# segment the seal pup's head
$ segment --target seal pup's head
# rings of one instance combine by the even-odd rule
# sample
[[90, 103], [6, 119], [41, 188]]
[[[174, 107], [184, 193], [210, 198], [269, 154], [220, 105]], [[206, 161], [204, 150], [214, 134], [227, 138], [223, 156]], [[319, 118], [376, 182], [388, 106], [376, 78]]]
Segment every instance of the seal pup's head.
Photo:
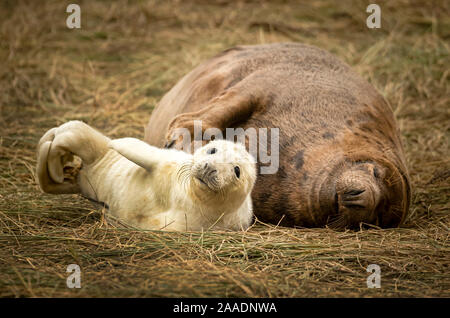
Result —
[[217, 204], [236, 205], [235, 208], [239, 207], [250, 194], [256, 179], [256, 161], [246, 150], [244, 145], [242, 144], [224, 140], [214, 140], [194, 152], [189, 174], [190, 180], [190, 195], [209, 204]]

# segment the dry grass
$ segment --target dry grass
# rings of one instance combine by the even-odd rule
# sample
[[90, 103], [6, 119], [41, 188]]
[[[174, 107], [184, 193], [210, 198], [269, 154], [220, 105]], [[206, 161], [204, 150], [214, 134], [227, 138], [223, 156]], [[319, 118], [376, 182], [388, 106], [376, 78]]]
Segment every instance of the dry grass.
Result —
[[[449, 195], [450, 156], [448, 141], [450, 124], [449, 55], [450, 5], [449, 1], [376, 1], [382, 7], [382, 28], [377, 30], [366, 29], [366, 1], [339, 2], [329, 1], [271, 1], [261, 5], [255, 1], [91, 1], [77, 1], [82, 7], [82, 30], [70, 30], [65, 27], [65, 1], [4, 1], [0, 6], [0, 297], [171, 296], [301, 297], [328, 296], [378, 296], [387, 297], [450, 296]], [[163, 233], [125, 228], [116, 222], [104, 220], [104, 211], [77, 196], [56, 196], [41, 194], [34, 181], [35, 147], [41, 135], [48, 129], [71, 119], [81, 119], [114, 137], [125, 136], [143, 137], [143, 127], [157, 101], [183, 75], [203, 60], [232, 45], [273, 42], [300, 41], [328, 49], [350, 64], [382, 92], [394, 108], [403, 137], [414, 187], [413, 203], [406, 224], [400, 229], [337, 232], [327, 229], [290, 229], [258, 224], [245, 233]], [[82, 289], [68, 289], [65, 284], [67, 264], [78, 263], [82, 269]], [[382, 272], [381, 289], [367, 289], [365, 268], [371, 263], [380, 264]]]

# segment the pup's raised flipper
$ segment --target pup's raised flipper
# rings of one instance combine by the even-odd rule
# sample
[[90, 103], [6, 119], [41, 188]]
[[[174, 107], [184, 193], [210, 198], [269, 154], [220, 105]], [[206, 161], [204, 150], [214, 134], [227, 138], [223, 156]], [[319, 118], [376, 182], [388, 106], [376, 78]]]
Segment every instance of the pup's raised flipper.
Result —
[[84, 164], [91, 164], [101, 158], [108, 150], [108, 142], [111, 140], [86, 124], [80, 121], [70, 121], [58, 127], [50, 129], [40, 140], [38, 146], [37, 178], [41, 189], [45, 192], [57, 194], [70, 193], [79, 193], [80, 189], [73, 176], [66, 177], [65, 174], [67, 164], [73, 161], [74, 155], [80, 158]]
[[[39, 144], [38, 152], [37, 167], [37, 181], [43, 191], [47, 193], [62, 194], [79, 193], [80, 189], [77, 183], [73, 183], [68, 181], [64, 182], [64, 177], [62, 182], [56, 182], [50, 177], [48, 167], [48, 156], [50, 152], [52, 141], [46, 141]], [[61, 176], [63, 173], [62, 168], [61, 170]]]

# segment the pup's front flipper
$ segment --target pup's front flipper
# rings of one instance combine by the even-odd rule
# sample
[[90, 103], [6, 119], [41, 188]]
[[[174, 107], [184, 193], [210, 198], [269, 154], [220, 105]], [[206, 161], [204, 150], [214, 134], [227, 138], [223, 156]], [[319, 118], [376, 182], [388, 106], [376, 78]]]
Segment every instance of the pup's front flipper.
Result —
[[81, 167], [80, 161], [77, 164], [75, 155], [80, 158], [83, 164], [91, 164], [102, 157], [108, 150], [108, 144], [110, 139], [86, 124], [79, 121], [70, 121], [58, 127], [50, 129], [40, 140], [38, 146], [37, 171], [37, 180], [41, 188], [44, 192], [56, 194], [81, 193], [77, 180], [77, 174]]

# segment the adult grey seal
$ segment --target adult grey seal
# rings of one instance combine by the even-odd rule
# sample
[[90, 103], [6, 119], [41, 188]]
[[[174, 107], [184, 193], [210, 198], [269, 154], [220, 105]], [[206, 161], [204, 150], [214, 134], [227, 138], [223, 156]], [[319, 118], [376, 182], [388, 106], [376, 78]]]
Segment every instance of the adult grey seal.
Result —
[[180, 149], [181, 139], [172, 142], [176, 128], [187, 128], [193, 134], [195, 120], [201, 120], [203, 130], [214, 126], [225, 132], [226, 127], [259, 128], [279, 127], [279, 168], [275, 174], [259, 174], [252, 195], [255, 215], [262, 221], [289, 226], [312, 227], [328, 225], [338, 227], [357, 227], [362, 223], [374, 224], [383, 227], [396, 227], [403, 222], [408, 211], [411, 197], [411, 189], [402, 146], [392, 110], [383, 97], [366, 81], [333, 55], [321, 49], [307, 45], [292, 43], [274, 44], [236, 47], [227, 50], [200, 65], [185, 76], [165, 95], [151, 115], [144, 139], [150, 144], [161, 147], [167, 145]]

